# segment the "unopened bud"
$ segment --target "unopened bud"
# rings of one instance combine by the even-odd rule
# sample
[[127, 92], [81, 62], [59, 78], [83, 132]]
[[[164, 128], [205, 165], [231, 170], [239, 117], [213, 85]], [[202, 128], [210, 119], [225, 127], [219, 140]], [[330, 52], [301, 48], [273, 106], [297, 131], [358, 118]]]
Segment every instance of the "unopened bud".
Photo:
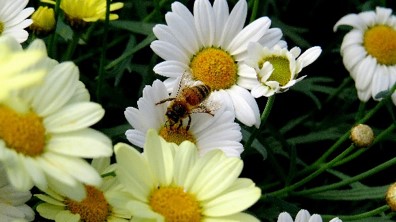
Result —
[[350, 138], [356, 147], [366, 147], [372, 144], [372, 143], [374, 139], [374, 134], [372, 130], [368, 125], [363, 124], [359, 124], [355, 126], [354, 126], [351, 131]]
[[388, 205], [391, 209], [392, 211], [396, 211], [396, 183], [394, 183], [390, 185], [387, 191], [386, 196], [386, 201]]

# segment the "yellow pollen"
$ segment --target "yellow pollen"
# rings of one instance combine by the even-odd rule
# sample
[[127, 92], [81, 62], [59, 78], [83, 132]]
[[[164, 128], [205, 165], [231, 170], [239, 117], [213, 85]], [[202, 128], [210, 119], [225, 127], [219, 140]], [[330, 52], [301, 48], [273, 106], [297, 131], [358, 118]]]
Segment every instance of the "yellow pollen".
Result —
[[67, 205], [67, 209], [71, 211], [74, 214], [80, 214], [80, 221], [89, 222], [102, 222], [106, 221], [109, 214], [109, 205], [104, 196], [103, 192], [95, 188], [96, 187], [86, 185], [87, 197], [83, 200], [81, 202], [77, 202], [70, 199], [65, 199], [65, 204]]
[[188, 193], [184, 192], [182, 188], [178, 187], [162, 187], [157, 189], [152, 192], [149, 201], [149, 205], [151, 206], [152, 210], [164, 216], [166, 222], [197, 222], [201, 221], [201, 209], [198, 202], [196, 201], [195, 197]]
[[33, 112], [22, 114], [18, 113], [13, 110], [9, 108], [4, 106], [0, 106], [0, 138], [4, 141], [8, 148], [14, 149], [16, 152], [21, 153], [25, 155], [34, 157], [39, 155], [43, 153], [45, 144], [45, 128], [42, 121], [42, 118], [38, 116]]
[[379, 25], [371, 28], [366, 31], [364, 35], [364, 46], [367, 52], [372, 56], [377, 59], [378, 63], [385, 65], [396, 65], [396, 30], [391, 27], [383, 25]]
[[271, 75], [268, 80], [269, 81], [276, 81], [282, 86], [286, 85], [291, 79], [291, 74], [289, 66], [289, 61], [287, 58], [280, 56], [269, 56], [271, 57], [266, 57], [260, 62], [259, 63], [259, 67], [261, 67], [264, 63], [268, 61], [270, 63], [271, 63], [274, 69]]
[[159, 134], [159, 135], [163, 138], [168, 142], [172, 142], [178, 144], [176, 145], [180, 145], [183, 141], [187, 140], [190, 141], [195, 144], [196, 142], [195, 138], [194, 137], [190, 132], [191, 131], [187, 131], [185, 127], [181, 126], [180, 128], [178, 125], [176, 125], [171, 127], [169, 126], [165, 126], [160, 129]]
[[192, 71], [193, 79], [202, 81], [205, 84], [211, 87], [212, 90], [227, 89], [234, 85], [237, 80], [237, 66], [235, 61], [230, 54], [225, 51], [221, 49], [215, 48], [205, 48], [192, 58], [190, 65]]

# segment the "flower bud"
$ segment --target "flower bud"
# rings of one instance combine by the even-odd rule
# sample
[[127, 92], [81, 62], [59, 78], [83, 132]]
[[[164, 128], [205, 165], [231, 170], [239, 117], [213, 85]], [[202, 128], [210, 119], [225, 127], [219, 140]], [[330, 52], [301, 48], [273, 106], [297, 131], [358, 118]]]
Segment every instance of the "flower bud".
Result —
[[394, 183], [390, 185], [387, 191], [386, 196], [386, 201], [388, 205], [391, 209], [392, 211], [396, 211], [396, 183]]
[[374, 139], [374, 134], [372, 130], [368, 125], [363, 124], [359, 124], [355, 126], [354, 126], [351, 131], [350, 138], [353, 143], [356, 147], [366, 147], [372, 144], [372, 143]]
[[54, 10], [51, 8], [45, 6], [40, 6], [33, 14], [31, 18], [34, 22], [29, 27], [32, 32], [38, 36], [43, 37], [47, 36], [47, 35], [52, 33], [55, 29], [55, 19]]

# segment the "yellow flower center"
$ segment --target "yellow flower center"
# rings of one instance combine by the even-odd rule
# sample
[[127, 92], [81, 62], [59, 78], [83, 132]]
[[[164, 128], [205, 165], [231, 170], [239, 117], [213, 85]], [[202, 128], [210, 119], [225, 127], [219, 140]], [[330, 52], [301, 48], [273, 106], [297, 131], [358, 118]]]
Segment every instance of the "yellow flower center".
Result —
[[396, 65], [396, 30], [391, 27], [383, 25], [379, 25], [371, 28], [366, 31], [364, 35], [364, 46], [368, 53], [372, 56], [377, 59], [378, 63], [385, 65]]
[[159, 134], [162, 138], [163, 138], [168, 142], [172, 142], [178, 144], [176, 145], [180, 145], [183, 141], [187, 140], [190, 141], [195, 144], [196, 142], [195, 138], [190, 132], [192, 131], [187, 131], [185, 127], [181, 126], [180, 128], [177, 124], [177, 126], [171, 127], [165, 126], [160, 129]]
[[89, 222], [100, 222], [107, 221], [107, 216], [108, 218], [110, 208], [108, 203], [105, 198], [103, 192], [95, 188], [96, 187], [86, 185], [87, 195], [85, 199], [80, 202], [74, 201], [70, 199], [65, 199], [65, 204], [67, 205], [67, 209], [71, 211], [74, 214], [79, 214], [81, 218], [80, 221]]
[[43, 153], [45, 144], [45, 128], [42, 121], [42, 118], [37, 115], [33, 112], [29, 112], [24, 114], [20, 114], [9, 108], [4, 106], [0, 106], [0, 138], [4, 141], [8, 148], [14, 149], [16, 152], [21, 153], [25, 155], [34, 157], [39, 155]]
[[289, 66], [289, 61], [287, 58], [280, 56], [269, 56], [271, 57], [266, 57], [262, 59], [263, 60], [259, 62], [259, 67], [263, 67], [261, 66], [267, 61], [272, 64], [274, 70], [268, 80], [269, 81], [275, 81], [279, 83], [282, 86], [286, 85], [291, 79], [291, 74]]
[[161, 188], [154, 190], [151, 194], [149, 201], [149, 205], [151, 206], [152, 210], [164, 216], [166, 222], [197, 222], [201, 221], [201, 210], [200, 206], [195, 197], [188, 193], [184, 192], [181, 187], [161, 187]]
[[193, 77], [195, 80], [199, 80], [210, 87], [212, 90], [227, 89], [234, 85], [237, 80], [237, 65], [235, 61], [231, 55], [225, 51], [221, 49], [215, 48], [205, 48], [192, 58], [190, 65], [192, 72]]
[[0, 23], [0, 34], [2, 34], [4, 30], [4, 25], [1, 21]]

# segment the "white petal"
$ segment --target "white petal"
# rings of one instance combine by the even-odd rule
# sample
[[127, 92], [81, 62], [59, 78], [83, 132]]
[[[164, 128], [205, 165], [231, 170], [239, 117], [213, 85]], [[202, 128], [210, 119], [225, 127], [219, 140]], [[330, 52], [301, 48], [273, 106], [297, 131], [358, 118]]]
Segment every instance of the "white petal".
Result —
[[256, 101], [249, 92], [245, 89], [241, 87], [235, 85], [230, 89], [226, 91], [229, 93], [234, 105], [235, 112], [236, 118], [244, 124], [248, 126], [250, 126], [254, 125], [258, 128], [260, 124], [260, 115], [258, 105]]
[[209, 47], [213, 45], [216, 32], [215, 17], [213, 9], [208, 0], [198, 0], [194, 2], [194, 13], [195, 25], [197, 32], [199, 38], [201, 43], [204, 47]]

